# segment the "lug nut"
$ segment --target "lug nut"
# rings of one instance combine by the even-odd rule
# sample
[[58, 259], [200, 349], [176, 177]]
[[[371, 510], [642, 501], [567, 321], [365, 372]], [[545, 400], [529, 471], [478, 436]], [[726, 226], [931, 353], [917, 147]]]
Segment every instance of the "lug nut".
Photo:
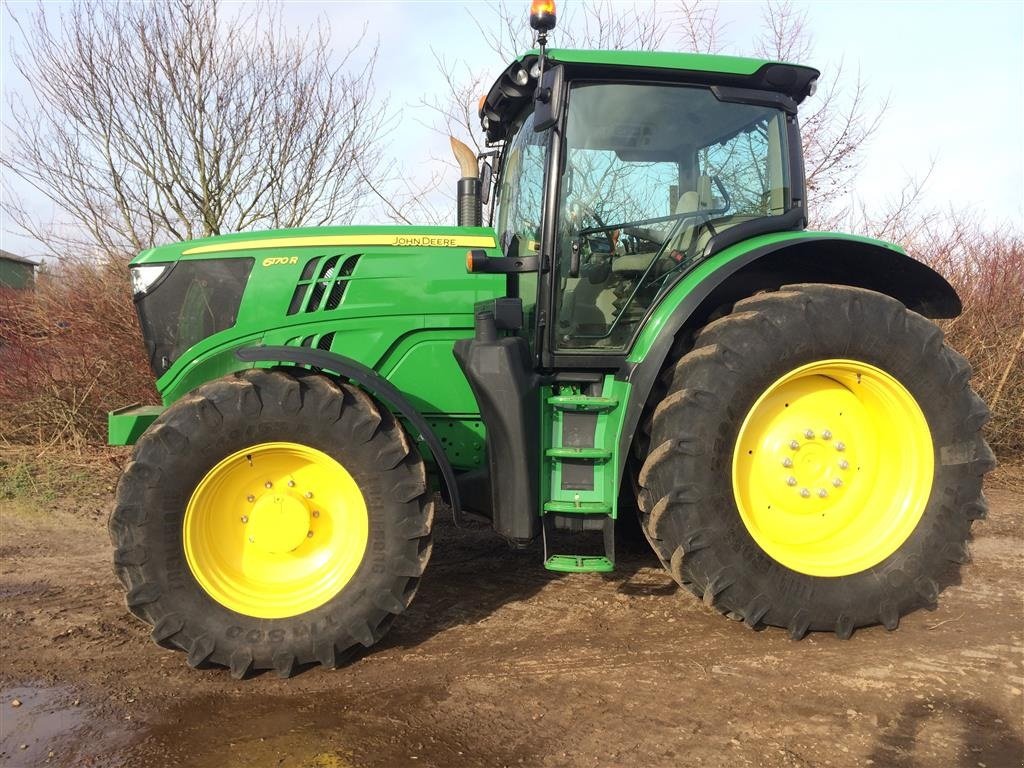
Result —
[[271, 481], [267, 481], [266, 483], [265, 481], [265, 488], [269, 489], [272, 488], [273, 485]]
[[838, 488], [842, 486], [843, 485], [843, 481], [839, 478], [835, 478], [832, 483], [834, 487]]
[[790, 476], [787, 480], [787, 485], [791, 486], [795, 486], [797, 483], [797, 479], [794, 477]]
[[304, 494], [304, 495], [306, 499], [310, 499], [313, 498], [313, 493], [308, 491]]
[[808, 429], [806, 430], [805, 430], [804, 434], [807, 439], [812, 439], [814, 438], [814, 434], [813, 430], [809, 429]]
[[838, 441], [835, 445], [836, 450], [840, 452], [844, 451], [845, 449], [845, 445], [842, 441]]
[[289, 480], [287, 484], [288, 484], [288, 487], [295, 487], [296, 484], [294, 480]]
[[823, 489], [819, 489], [818, 494], [819, 498], [825, 498], [829, 495], [828, 494], [826, 490], [822, 488]]
[[255, 496], [250, 494], [246, 497], [248, 502], [252, 503], [253, 502], [255, 501]]
[[241, 518], [241, 522], [245, 525], [248, 521], [248, 516], [244, 516], [244, 514]]
[[839, 467], [844, 470], [848, 469], [849, 465], [848, 461], [844, 459], [839, 462]]
[[807, 488], [803, 488], [800, 492], [801, 497], [806, 498], [810, 497], [810, 492]]
[[798, 450], [800, 446], [799, 442], [795, 440], [792, 440], [789, 445], [789, 447], [793, 450]]
[[830, 440], [832, 436], [832, 434], [830, 430], [827, 429], [823, 431], [822, 435], [822, 439], [826, 440]]
[[784, 467], [788, 468], [793, 466], [793, 464], [792, 460], [788, 457], [787, 457], [783, 459], [782, 464]]
[[313, 536], [314, 535], [312, 530], [309, 530], [307, 533], [307, 538], [312, 538]]
[[312, 513], [312, 517], [317, 518], [318, 518], [320, 514], [319, 511], [315, 510]]

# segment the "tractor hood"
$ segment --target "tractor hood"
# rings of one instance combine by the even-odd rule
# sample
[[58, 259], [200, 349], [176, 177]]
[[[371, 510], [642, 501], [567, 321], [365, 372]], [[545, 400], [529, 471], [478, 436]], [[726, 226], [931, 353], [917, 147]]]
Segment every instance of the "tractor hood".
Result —
[[467, 274], [465, 253], [471, 248], [496, 253], [495, 231], [481, 227], [330, 227], [235, 234], [157, 247], [141, 253], [130, 265], [134, 298], [150, 362], [163, 395], [184, 385], [181, 377], [211, 355], [222, 355], [244, 344], [293, 345], [338, 350], [372, 367], [386, 350], [368, 348], [386, 324], [424, 328], [435, 322], [450, 328], [455, 314], [471, 328], [474, 303], [503, 294], [504, 277]]

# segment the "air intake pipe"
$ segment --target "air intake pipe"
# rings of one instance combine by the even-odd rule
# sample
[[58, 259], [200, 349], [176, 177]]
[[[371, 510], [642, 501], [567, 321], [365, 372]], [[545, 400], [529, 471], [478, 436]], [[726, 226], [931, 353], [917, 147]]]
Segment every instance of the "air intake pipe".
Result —
[[480, 226], [482, 221], [481, 194], [481, 183], [478, 172], [476, 155], [470, 147], [453, 137], [449, 137], [452, 150], [459, 165], [461, 176], [457, 186], [457, 226]]

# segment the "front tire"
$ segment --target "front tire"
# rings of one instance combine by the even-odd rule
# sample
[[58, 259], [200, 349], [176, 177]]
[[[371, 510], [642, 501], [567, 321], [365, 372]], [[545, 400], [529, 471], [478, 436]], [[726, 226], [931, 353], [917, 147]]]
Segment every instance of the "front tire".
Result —
[[981, 432], [988, 410], [969, 386], [970, 368], [963, 358], [943, 343], [941, 329], [888, 296], [861, 289], [816, 284], [792, 286], [739, 301], [730, 313], [697, 331], [692, 348], [665, 371], [666, 394], [647, 421], [651, 447], [640, 473], [642, 521], [649, 541], [675, 579], [715, 608], [754, 627], [763, 624], [788, 628], [795, 639], [812, 630], [829, 630], [846, 639], [857, 627], [880, 623], [894, 630], [901, 616], [921, 606], [933, 606], [940, 591], [956, 579], [959, 564], [966, 561], [971, 522], [986, 514], [981, 478], [995, 463]]
[[362, 390], [319, 375], [251, 370], [208, 383], [170, 407], [140, 439], [120, 481], [109, 528], [115, 551], [115, 570], [124, 585], [130, 611], [153, 627], [153, 639], [162, 646], [186, 651], [189, 665], [224, 665], [238, 678], [259, 670], [275, 669], [284, 677], [313, 662], [335, 667], [355, 648], [372, 646], [410, 603], [430, 555], [433, 511], [423, 461], [399, 423]]

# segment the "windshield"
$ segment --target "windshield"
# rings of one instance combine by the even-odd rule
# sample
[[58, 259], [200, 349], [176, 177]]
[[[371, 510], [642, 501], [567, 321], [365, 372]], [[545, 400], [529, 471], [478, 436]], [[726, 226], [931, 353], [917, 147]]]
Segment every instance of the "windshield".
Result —
[[[625, 347], [659, 291], [699, 260], [711, 236], [741, 222], [785, 213], [791, 205], [785, 113], [774, 108], [719, 101], [708, 88], [628, 83], [581, 84], [571, 88], [566, 133], [566, 162], [562, 182], [557, 250], [560, 270], [557, 346], [566, 350], [591, 348], [614, 349]], [[570, 264], [579, 262], [579, 276], [570, 275]]]

